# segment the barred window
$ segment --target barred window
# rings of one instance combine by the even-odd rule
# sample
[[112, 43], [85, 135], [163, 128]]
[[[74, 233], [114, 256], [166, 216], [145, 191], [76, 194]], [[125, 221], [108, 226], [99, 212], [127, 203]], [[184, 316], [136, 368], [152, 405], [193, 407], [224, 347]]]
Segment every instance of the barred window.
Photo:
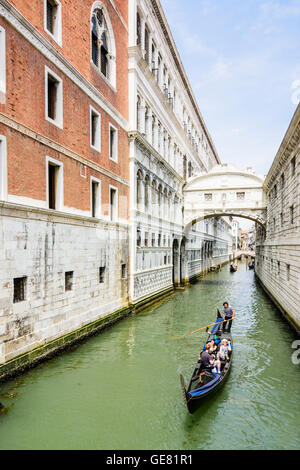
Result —
[[103, 266], [99, 268], [99, 283], [104, 283], [105, 281], [105, 270], [106, 270], [105, 266]]
[[71, 291], [73, 288], [73, 271], [69, 272], [66, 272], [65, 275], [65, 291]]
[[25, 300], [26, 293], [26, 289], [27, 277], [22, 277], [18, 278], [14, 278], [14, 293], [13, 302], [16, 303], [20, 302]]
[[127, 268], [126, 264], [122, 264], [121, 267], [121, 275], [122, 279], [125, 279], [127, 276]]

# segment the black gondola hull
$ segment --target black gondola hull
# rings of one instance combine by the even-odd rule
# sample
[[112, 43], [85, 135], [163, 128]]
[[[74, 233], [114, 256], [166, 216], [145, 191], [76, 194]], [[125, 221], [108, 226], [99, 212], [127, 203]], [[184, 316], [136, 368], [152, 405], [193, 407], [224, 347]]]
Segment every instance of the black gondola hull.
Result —
[[[202, 404], [209, 398], [217, 392], [224, 384], [230, 372], [233, 356], [233, 351], [231, 351], [229, 359], [225, 364], [221, 372], [221, 377], [215, 384], [216, 377], [212, 382], [212, 386], [210, 387], [208, 382], [206, 386], [201, 387], [197, 388], [195, 384], [200, 376], [202, 370], [202, 366], [201, 359], [198, 361], [195, 368], [191, 379], [187, 389], [186, 389], [182, 375], [181, 376], [181, 385], [184, 396], [184, 400], [188, 410], [191, 414], [195, 412], [199, 407]], [[230, 340], [232, 346], [232, 340], [231, 333], [225, 332], [222, 331], [222, 321], [218, 326], [214, 327], [215, 331], [210, 335], [208, 339], [210, 339], [214, 334], [218, 334], [221, 339], [225, 338]], [[199, 395], [193, 396], [189, 392], [199, 391], [200, 391]], [[218, 313], [217, 321], [221, 320], [219, 311]], [[206, 392], [205, 387], [208, 387]]]
[[206, 393], [201, 395], [201, 397], [197, 397], [191, 398], [187, 396], [186, 405], [190, 414], [193, 414], [202, 405], [207, 401], [220, 390], [220, 389], [224, 384], [230, 372], [230, 368], [225, 376], [223, 377], [221, 381], [217, 383], [215, 387], [214, 387]]

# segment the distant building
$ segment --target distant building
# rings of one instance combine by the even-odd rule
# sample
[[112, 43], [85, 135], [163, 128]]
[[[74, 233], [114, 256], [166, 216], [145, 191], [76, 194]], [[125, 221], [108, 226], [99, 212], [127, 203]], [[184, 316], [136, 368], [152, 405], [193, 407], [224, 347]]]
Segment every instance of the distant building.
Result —
[[249, 230], [241, 230], [240, 228], [239, 233], [240, 243], [240, 247], [242, 251], [248, 251], [249, 249]]
[[234, 219], [232, 221], [232, 238], [233, 250], [237, 250], [240, 248], [239, 229], [239, 224], [238, 220]]

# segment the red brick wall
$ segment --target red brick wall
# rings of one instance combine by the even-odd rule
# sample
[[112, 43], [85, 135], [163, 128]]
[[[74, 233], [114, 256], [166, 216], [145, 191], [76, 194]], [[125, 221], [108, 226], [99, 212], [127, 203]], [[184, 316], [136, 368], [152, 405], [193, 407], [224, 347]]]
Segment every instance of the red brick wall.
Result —
[[[90, 22], [91, 10], [95, 0], [61, 0], [62, 10], [62, 47], [59, 46], [44, 29], [44, 0], [11, 0], [10, 2], [64, 57], [86, 78], [120, 111], [123, 116], [127, 116], [128, 112], [128, 90], [127, 84], [128, 62], [127, 50], [128, 44], [128, 34], [126, 28], [112, 6], [110, 0], [103, 0], [102, 3], [106, 6], [113, 28], [116, 46], [117, 86], [117, 93], [115, 93], [101, 76], [94, 68], [91, 63], [90, 50], [91, 46], [90, 39]], [[128, 0], [116, 0], [115, 4], [126, 26], [128, 26]]]
[[84, 211], [90, 211], [91, 207], [90, 178], [95, 177], [101, 181], [101, 215], [109, 215], [109, 185], [118, 188], [119, 202], [119, 217], [124, 219], [127, 218], [129, 193], [128, 186], [121, 183], [91, 168], [86, 167], [86, 178], [81, 176], [81, 163], [18, 132], [0, 123], [0, 134], [5, 135], [7, 142], [8, 170], [8, 193], [12, 195], [26, 197], [36, 199], [40, 201], [46, 201], [47, 197], [46, 192], [46, 155], [63, 163], [64, 185], [64, 207], [78, 209]]
[[[78, 87], [48, 60], [17, 31], [0, 16], [0, 24], [6, 30], [6, 103], [0, 106], [1, 113], [83, 157], [96, 163], [102, 168], [128, 181], [129, 177], [129, 149], [127, 133], [105, 112], [98, 106]], [[102, 213], [108, 212], [104, 209], [109, 197], [109, 183], [119, 188], [119, 199], [130, 197], [128, 187], [94, 170], [87, 169], [87, 178], [80, 177], [80, 163], [0, 123], [0, 134], [7, 136], [8, 188], [9, 194], [40, 200], [46, 200], [46, 173], [45, 164], [47, 155], [64, 163], [64, 205], [85, 211], [90, 210], [90, 175], [101, 180]], [[114, 30], [117, 52], [117, 94], [112, 90], [92, 67], [90, 61], [90, 12], [93, 2], [77, 0], [62, 0], [63, 44], [62, 49], [44, 32], [44, 3], [40, 0], [15, 0], [11, 2], [22, 14], [29, 21], [95, 86], [120, 113], [127, 121], [128, 117], [128, 73], [127, 50], [127, 31], [108, 0], [104, 1], [108, 9]], [[63, 81], [63, 129], [59, 128], [45, 119], [45, 66], [58, 75]], [[90, 104], [101, 114], [101, 154], [90, 147]], [[109, 160], [109, 141], [108, 137], [109, 123], [113, 124], [118, 130], [118, 163]], [[115, 2], [122, 15], [127, 15], [126, 1]], [[129, 215], [120, 209], [119, 215], [123, 218]]]

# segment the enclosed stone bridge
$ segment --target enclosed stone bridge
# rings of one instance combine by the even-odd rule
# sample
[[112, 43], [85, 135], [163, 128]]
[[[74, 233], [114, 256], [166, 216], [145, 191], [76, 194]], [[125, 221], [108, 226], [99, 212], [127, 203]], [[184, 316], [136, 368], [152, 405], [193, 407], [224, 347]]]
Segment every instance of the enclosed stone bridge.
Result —
[[264, 177], [257, 175], [250, 167], [246, 171], [242, 171], [235, 167], [224, 164], [215, 166], [207, 173], [202, 173], [188, 180], [184, 189], [184, 223], [187, 231], [194, 224], [199, 221], [208, 218], [220, 216], [229, 216], [246, 218], [258, 223], [265, 228], [266, 221], [267, 201], [267, 197], [263, 189]]

